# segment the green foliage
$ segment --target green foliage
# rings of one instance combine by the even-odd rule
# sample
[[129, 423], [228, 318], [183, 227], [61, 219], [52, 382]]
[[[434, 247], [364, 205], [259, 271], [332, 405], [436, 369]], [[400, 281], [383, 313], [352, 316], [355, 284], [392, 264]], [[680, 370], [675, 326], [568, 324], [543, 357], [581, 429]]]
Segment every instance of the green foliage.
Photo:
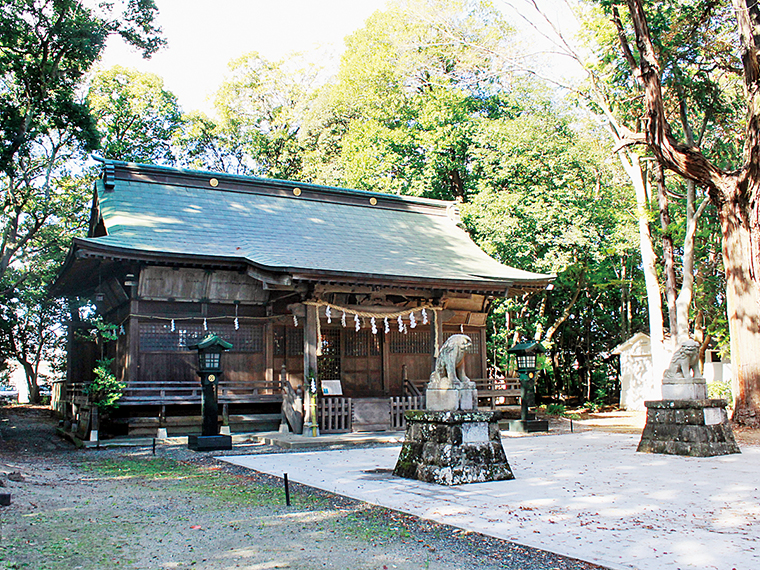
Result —
[[89, 397], [90, 402], [97, 406], [102, 410], [109, 410], [119, 407], [118, 401], [121, 397], [126, 384], [117, 380], [111, 368], [113, 359], [98, 359], [94, 371], [95, 377], [92, 382], [85, 385], [82, 392]]
[[250, 53], [230, 62], [230, 77], [217, 91], [215, 101], [218, 121], [196, 113], [185, 118], [186, 127], [175, 141], [180, 149], [181, 161], [187, 164], [242, 174], [297, 180], [301, 178], [303, 146], [298, 136], [307, 106], [313, 95], [312, 86], [317, 79], [318, 71], [316, 67], [305, 63], [294, 56], [285, 61], [271, 62], [255, 53]]
[[725, 399], [728, 403], [729, 407], [733, 407], [732, 385], [731, 380], [725, 381], [714, 381], [707, 384], [708, 390], [708, 397], [712, 399]]
[[117, 160], [147, 163], [174, 163], [174, 158], [171, 143], [181, 124], [181, 114], [176, 97], [164, 89], [163, 80], [156, 75], [116, 66], [110, 69], [98, 71], [93, 79], [86, 99], [97, 122], [97, 126], [102, 134], [101, 147], [104, 157]]
[[593, 413], [597, 412], [601, 409], [602, 405], [602, 404], [596, 401], [586, 401], [582, 406], [582, 408], [584, 408], [589, 412]]
[[97, 148], [99, 135], [88, 106], [81, 98], [84, 77], [101, 53], [109, 35], [117, 34], [149, 56], [163, 43], [152, 21], [156, 10], [153, 0], [128, 0], [122, 3], [123, 13], [115, 12], [113, 5], [102, 3], [96, 8], [77, 0], [7, 0], [0, 7], [0, 68], [2, 75], [0, 94], [0, 279], [0, 360], [14, 358], [23, 366], [33, 401], [38, 398], [37, 387], [40, 361], [56, 358], [61, 340], [59, 325], [67, 308], [64, 302], [46, 299], [46, 291], [73, 238], [87, 224], [90, 175], [78, 162], [84, 153]]
[[91, 402], [105, 412], [118, 407], [118, 401], [121, 397], [126, 384], [118, 381], [112, 369], [113, 359], [105, 357], [107, 344], [116, 341], [118, 337], [119, 325], [104, 321], [102, 316], [97, 316], [89, 321], [92, 326], [88, 336], [93, 340], [100, 350], [101, 357], [96, 360], [96, 365], [93, 370], [94, 374], [93, 380], [84, 386], [83, 391], [89, 398]]
[[550, 416], [565, 416], [567, 410], [564, 404], [551, 403], [541, 407], [542, 412]]

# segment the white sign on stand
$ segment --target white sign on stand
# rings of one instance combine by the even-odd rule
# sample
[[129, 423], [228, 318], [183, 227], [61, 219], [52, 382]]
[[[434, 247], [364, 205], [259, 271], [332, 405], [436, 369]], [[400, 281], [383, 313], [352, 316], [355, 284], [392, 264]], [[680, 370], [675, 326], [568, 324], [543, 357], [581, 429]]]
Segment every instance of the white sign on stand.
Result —
[[339, 380], [322, 380], [321, 383], [322, 387], [323, 395], [338, 396], [343, 395], [341, 381]]

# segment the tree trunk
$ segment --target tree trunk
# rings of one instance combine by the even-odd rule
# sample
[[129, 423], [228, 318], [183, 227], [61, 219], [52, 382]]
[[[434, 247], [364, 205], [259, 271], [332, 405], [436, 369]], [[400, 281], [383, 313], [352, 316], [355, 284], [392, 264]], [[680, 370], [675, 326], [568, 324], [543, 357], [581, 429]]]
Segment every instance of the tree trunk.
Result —
[[676, 343], [676, 335], [679, 324], [676, 307], [677, 287], [675, 269], [675, 260], [673, 239], [669, 232], [671, 223], [668, 198], [666, 192], [664, 170], [659, 161], [655, 167], [655, 177], [657, 184], [657, 191], [661, 225], [665, 283], [665, 290], [668, 309], [670, 338], [675, 349]]
[[40, 402], [39, 388], [37, 382], [37, 371], [31, 362], [20, 360], [19, 361], [24, 369], [28, 392], [29, 402], [35, 404], [39, 404]]
[[[709, 161], [697, 148], [682, 144], [675, 139], [666, 118], [658, 63], [641, 0], [627, 0], [640, 58], [639, 69], [635, 70], [644, 87], [646, 142], [659, 161], [669, 169], [706, 187], [712, 201], [717, 207], [722, 230], [724, 263], [727, 283], [727, 300], [734, 382], [735, 420], [757, 426], [760, 413], [760, 285], [760, 131], [760, 7], [756, 1], [733, 0], [740, 38], [740, 47], [747, 97], [747, 122], [745, 134], [744, 165], [732, 172], [725, 171]], [[632, 142], [640, 142], [634, 136]]]
[[704, 201], [695, 212], [695, 201], [696, 195], [694, 182], [690, 180], [687, 183], [687, 206], [686, 211], [687, 223], [684, 241], [683, 262], [683, 277], [682, 286], [676, 301], [677, 319], [677, 327], [676, 334], [679, 344], [689, 338], [689, 310], [693, 296], [694, 282], [694, 272], [695, 242], [696, 231], [699, 219], [708, 201]]
[[656, 268], [656, 257], [653, 246], [649, 224], [648, 203], [645, 183], [638, 156], [632, 153], [618, 152], [621, 162], [634, 187], [637, 204], [637, 216], [640, 240], [640, 248], [647, 295], [649, 331], [652, 355], [652, 384], [657, 385], [661, 381], [662, 375], [668, 364], [668, 355], [664, 345], [664, 340], [661, 293]]
[[731, 340], [731, 357], [733, 372], [732, 390], [734, 402], [734, 420], [746, 425], [760, 427], [760, 296], [757, 283], [753, 277], [748, 261], [752, 255], [751, 232], [744, 222], [740, 206], [726, 203], [719, 211], [723, 238], [723, 254], [727, 286], [727, 308]]

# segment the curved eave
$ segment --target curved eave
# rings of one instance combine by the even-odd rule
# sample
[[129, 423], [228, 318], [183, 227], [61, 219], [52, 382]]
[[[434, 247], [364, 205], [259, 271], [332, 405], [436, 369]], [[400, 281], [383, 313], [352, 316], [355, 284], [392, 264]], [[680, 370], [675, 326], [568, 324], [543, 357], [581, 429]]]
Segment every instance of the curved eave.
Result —
[[410, 287], [478, 292], [496, 296], [542, 290], [553, 280], [555, 276], [535, 274], [536, 279], [492, 279], [488, 278], [458, 279], [413, 277], [408, 276], [351, 272], [319, 271], [310, 268], [292, 267], [273, 267], [264, 266], [244, 257], [224, 256], [206, 256], [202, 255], [139, 250], [95, 243], [88, 239], [76, 238], [56, 281], [50, 289], [53, 296], [70, 296], [83, 295], [93, 289], [93, 279], [86, 279], [88, 260], [94, 266], [103, 260], [118, 261], [145, 262], [152, 264], [239, 270], [250, 269], [249, 274], [260, 280], [279, 287], [288, 286], [294, 281], [362, 285], [391, 285], [401, 287]]

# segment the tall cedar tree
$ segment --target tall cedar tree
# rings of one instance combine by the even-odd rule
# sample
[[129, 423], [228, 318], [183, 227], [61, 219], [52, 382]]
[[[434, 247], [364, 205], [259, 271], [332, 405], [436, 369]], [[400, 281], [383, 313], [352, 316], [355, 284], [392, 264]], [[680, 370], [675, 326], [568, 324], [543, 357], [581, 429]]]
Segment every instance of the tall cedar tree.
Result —
[[731, 336], [731, 352], [734, 371], [734, 419], [747, 425], [760, 425], [760, 303], [760, 6], [754, 0], [733, 0], [739, 34], [740, 50], [747, 101], [747, 119], [745, 133], [743, 163], [734, 170], [724, 170], [712, 162], [698, 149], [677, 140], [666, 117], [660, 67], [641, 0], [626, 0], [638, 51], [637, 73], [643, 83], [645, 110], [643, 120], [644, 134], [631, 134], [629, 143], [646, 143], [657, 158], [665, 167], [705, 187], [718, 212], [722, 233], [724, 263], [726, 272], [728, 317]]

